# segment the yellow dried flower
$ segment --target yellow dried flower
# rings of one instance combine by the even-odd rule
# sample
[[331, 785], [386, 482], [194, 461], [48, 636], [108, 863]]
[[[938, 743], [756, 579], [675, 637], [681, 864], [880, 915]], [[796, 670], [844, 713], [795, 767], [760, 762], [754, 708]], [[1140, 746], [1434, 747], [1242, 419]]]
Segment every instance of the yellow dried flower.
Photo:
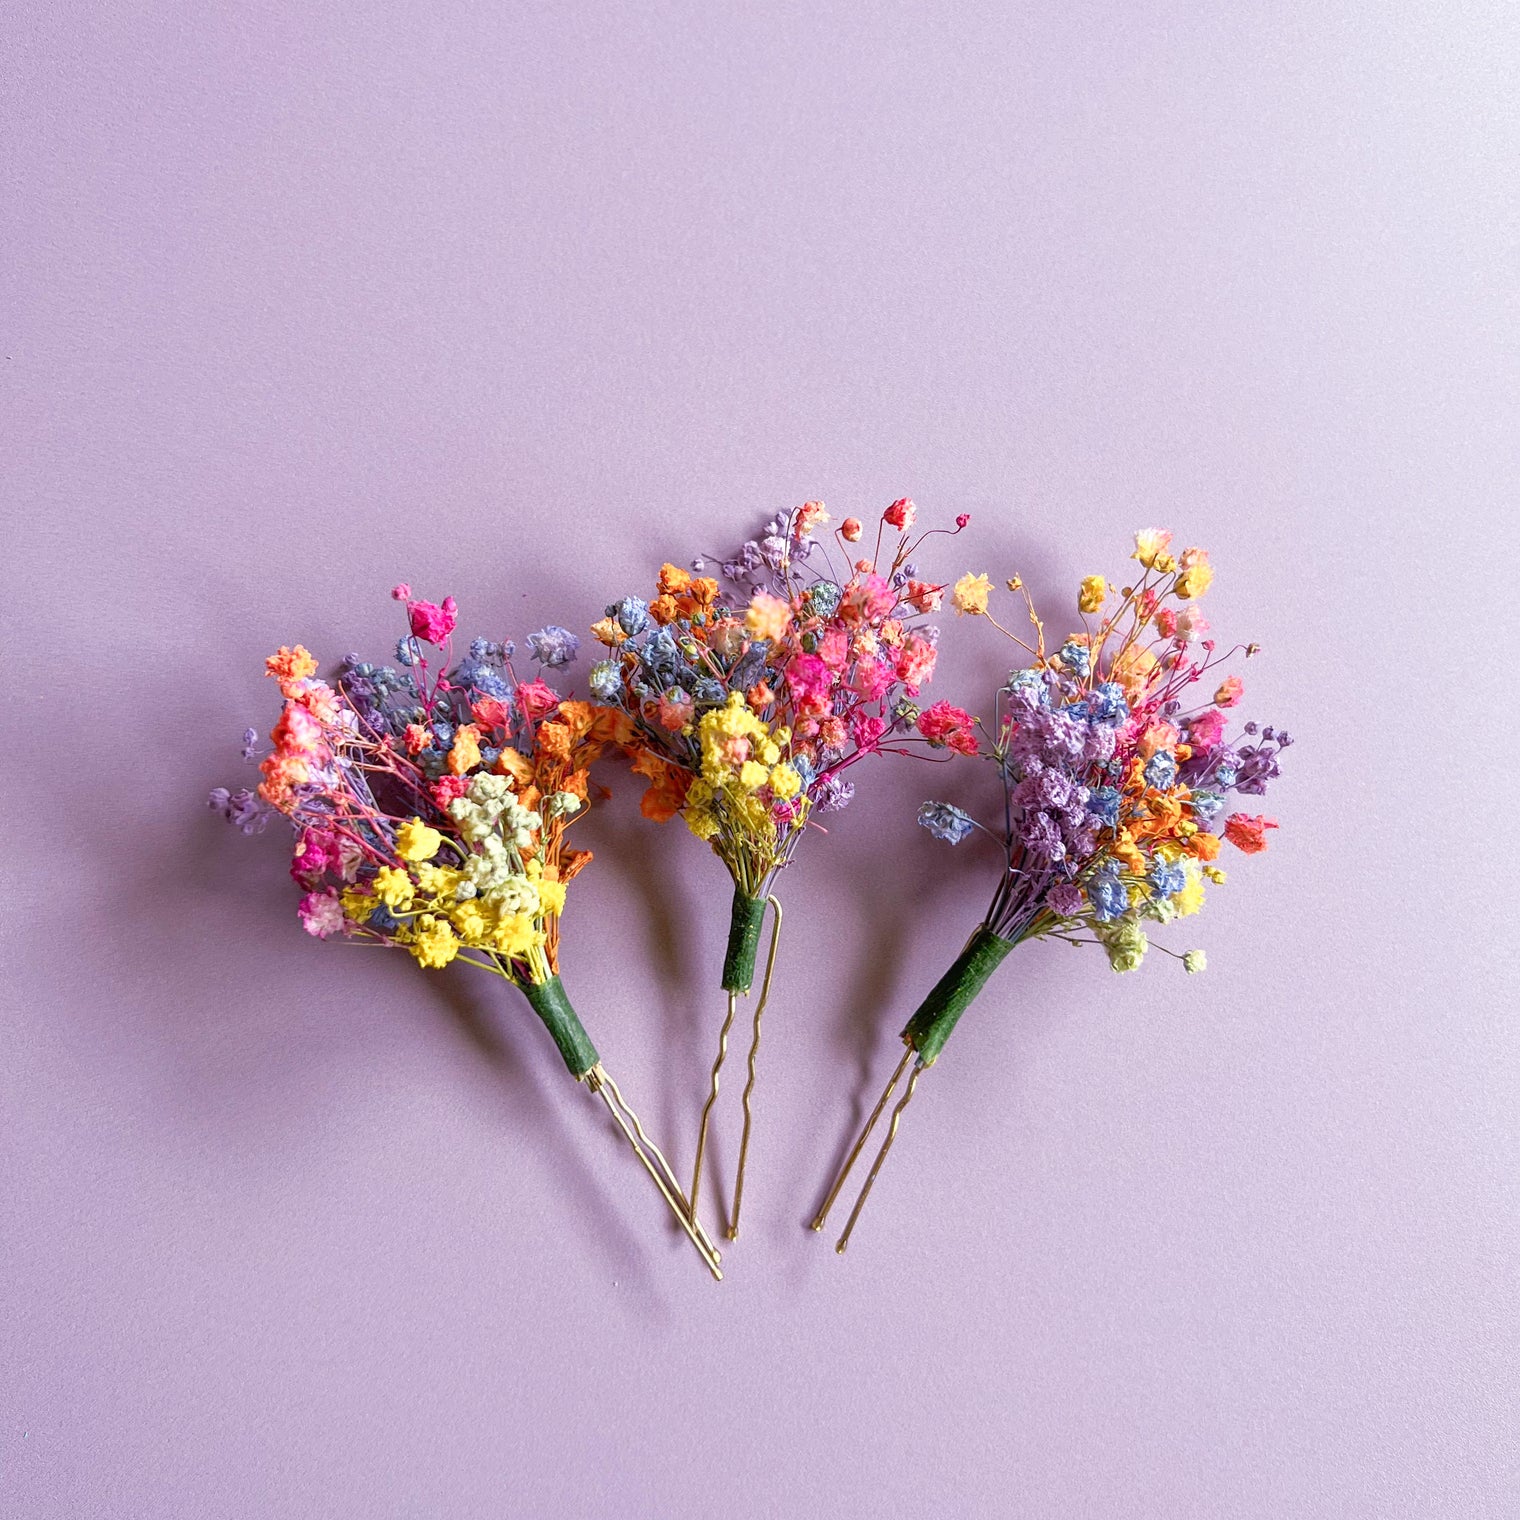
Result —
[[379, 869], [374, 879], [375, 892], [380, 901], [392, 912], [406, 911], [412, 904], [415, 894], [414, 883], [405, 871], [386, 866]]
[[773, 794], [776, 799], [784, 801], [796, 795], [801, 790], [801, 779], [797, 772], [789, 765], [779, 764], [770, 772], [769, 778]]
[[1184, 557], [1198, 556], [1185, 564], [1176, 584], [1176, 594], [1183, 599], [1191, 599], [1201, 596], [1212, 583], [1214, 571], [1202, 551], [1189, 550]]
[[745, 620], [747, 630], [753, 638], [778, 643], [786, 636], [791, 616], [791, 608], [788, 601], [761, 590], [753, 598], [746, 613]]
[[432, 915], [423, 915], [417, 920], [410, 949], [417, 961], [426, 968], [439, 969], [447, 965], [457, 956], [460, 943], [452, 928], [447, 922]]
[[968, 572], [957, 581], [952, 590], [952, 603], [958, 614], [982, 615], [986, 613], [991, 586], [989, 578], [984, 574], [973, 574]]
[[396, 851], [403, 859], [416, 862], [429, 860], [440, 850], [444, 836], [415, 817], [399, 827], [396, 834]]
[[1148, 568], [1152, 566], [1169, 545], [1172, 535], [1169, 531], [1156, 528], [1138, 530], [1135, 536], [1135, 549], [1132, 557]]
[[492, 937], [494, 948], [500, 953], [508, 956], [525, 954], [531, 950], [540, 947], [545, 941], [545, 935], [535, 927], [532, 913], [523, 912], [500, 915]]
[[470, 899], [454, 906], [449, 915], [455, 928], [466, 943], [476, 946], [485, 946], [490, 936], [493, 925], [486, 912], [478, 900]]

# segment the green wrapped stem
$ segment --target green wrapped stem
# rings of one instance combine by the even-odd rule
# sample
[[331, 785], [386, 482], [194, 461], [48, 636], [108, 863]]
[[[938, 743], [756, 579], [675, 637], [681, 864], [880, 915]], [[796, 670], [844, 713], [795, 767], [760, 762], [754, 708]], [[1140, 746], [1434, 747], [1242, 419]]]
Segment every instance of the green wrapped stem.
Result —
[[725, 992], [747, 994], [753, 982], [759, 939], [766, 907], [766, 899], [750, 897], [736, 886], [733, 897], [731, 923], [721, 985]]
[[1002, 938], [983, 925], [978, 928], [956, 960], [930, 991], [903, 1031], [903, 1038], [918, 1054], [920, 1066], [929, 1067], [935, 1062], [961, 1015], [981, 991], [990, 977], [1016, 943]]
[[568, 1069], [578, 1080], [598, 1064], [599, 1056], [586, 1031], [570, 1003], [559, 977], [556, 973], [542, 984], [522, 984], [522, 989], [528, 1001], [553, 1038]]

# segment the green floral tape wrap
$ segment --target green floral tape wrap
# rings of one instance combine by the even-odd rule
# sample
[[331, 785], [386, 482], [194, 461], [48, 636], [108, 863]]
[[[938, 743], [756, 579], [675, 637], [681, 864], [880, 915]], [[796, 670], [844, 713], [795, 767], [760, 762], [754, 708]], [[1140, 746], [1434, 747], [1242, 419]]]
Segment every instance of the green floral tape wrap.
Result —
[[904, 1040], [918, 1053], [920, 1065], [927, 1067], [934, 1063], [961, 1015], [981, 991], [990, 977], [1014, 946], [1014, 942], [999, 937], [984, 925], [979, 927], [959, 956], [928, 994], [903, 1031]]
[[723, 970], [722, 987], [725, 992], [747, 993], [753, 983], [760, 933], [766, 907], [766, 899], [749, 897], [736, 886], [733, 898], [731, 924]]
[[523, 984], [522, 989], [530, 1004], [553, 1038], [568, 1069], [578, 1080], [598, 1063], [599, 1058], [596, 1050], [568, 999], [558, 974], [541, 984]]

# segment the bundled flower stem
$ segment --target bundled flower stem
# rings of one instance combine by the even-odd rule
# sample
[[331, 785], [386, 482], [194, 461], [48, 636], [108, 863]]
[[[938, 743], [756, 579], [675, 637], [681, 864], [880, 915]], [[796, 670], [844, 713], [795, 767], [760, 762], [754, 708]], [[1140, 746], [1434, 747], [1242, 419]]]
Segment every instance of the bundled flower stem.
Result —
[[[605, 749], [630, 742], [632, 730], [626, 714], [607, 707], [563, 699], [541, 677], [519, 683], [511, 666], [512, 646], [477, 639], [459, 663], [451, 661], [454, 599], [431, 605], [400, 585], [392, 595], [406, 604], [410, 631], [396, 646], [399, 669], [346, 658], [335, 686], [316, 678], [317, 662], [303, 647], [283, 648], [265, 663], [284, 700], [257, 792], [216, 790], [210, 801], [246, 833], [260, 830], [272, 809], [286, 816], [297, 833], [291, 874], [304, 891], [298, 911], [304, 928], [317, 938], [402, 948], [430, 970], [461, 961], [517, 985], [550, 1035], [572, 1077], [600, 1099], [715, 1278], [721, 1276], [718, 1252], [692, 1213], [673, 1171], [606, 1070], [559, 977], [560, 920], [569, 884], [592, 856], [568, 846], [566, 832], [590, 800], [589, 768]], [[553, 625], [531, 636], [529, 647], [539, 666], [554, 670], [573, 660], [578, 640]], [[250, 729], [243, 753], [253, 759], [257, 735]], [[440, 651], [430, 664], [425, 645]]]
[[[1001, 847], [1002, 861], [989, 911], [901, 1032], [907, 1050], [848, 1154], [812, 1225], [819, 1230], [906, 1072], [907, 1082], [836, 1248], [843, 1253], [923, 1073], [933, 1066], [961, 1017], [1016, 945], [1042, 938], [1102, 946], [1117, 973], [1137, 969], [1150, 946], [1147, 927], [1196, 914], [1204, 902], [1204, 883], [1226, 879], [1215, 863], [1224, 839], [1249, 855], [1264, 850], [1274, 819], [1225, 811], [1228, 793], [1260, 796], [1279, 771], [1278, 756], [1293, 741], [1287, 733], [1247, 722], [1240, 737], [1226, 740], [1227, 715], [1244, 691], [1239, 676], [1226, 676], [1201, 702], [1193, 689], [1232, 654], [1255, 655], [1254, 643], [1219, 655], [1197, 604], [1214, 577], [1206, 551], [1191, 548], [1173, 556], [1168, 532], [1152, 529], [1137, 534], [1134, 556], [1143, 570], [1135, 585], [1113, 588], [1099, 574], [1084, 578], [1077, 599], [1083, 627], [1047, 656], [1042, 622], [1017, 576], [1007, 586], [1022, 594], [1036, 641], [1031, 645], [997, 623], [988, 609], [990, 583], [984, 575], [965, 575], [951, 593], [958, 612], [984, 617], [1034, 659], [998, 691], [985, 756], [995, 763], [1003, 788], [1002, 820], [991, 828], [945, 801], [924, 803], [918, 822], [953, 847], [977, 830]], [[1171, 954], [1192, 974], [1205, 969], [1204, 951]]]
[[755, 1007], [729, 1238], [738, 1236], [761, 1027], [781, 926], [781, 906], [773, 887], [809, 825], [850, 802], [854, 788], [846, 772], [866, 755], [913, 752], [916, 746], [976, 750], [971, 716], [942, 702], [921, 711], [914, 700], [935, 667], [937, 631], [921, 620], [941, 606], [944, 587], [920, 580], [912, 556], [926, 535], [912, 536], [916, 507], [904, 498], [883, 512], [869, 556], [856, 549], [866, 530], [849, 517], [829, 536], [818, 532], [830, 519], [821, 502], [811, 502], [777, 519], [720, 565], [723, 580], [665, 564], [652, 602], [630, 596], [611, 605], [593, 631], [611, 653], [591, 671], [592, 695], [622, 708], [633, 722], [632, 767], [651, 783], [640, 807], [645, 816], [663, 822], [679, 814], [726, 866], [733, 884], [730, 929], [720, 982], [728, 1000], [700, 1124], [690, 1200], [696, 1210], [708, 1131], [739, 998], [751, 990], [767, 905], [774, 916], [765, 974]]

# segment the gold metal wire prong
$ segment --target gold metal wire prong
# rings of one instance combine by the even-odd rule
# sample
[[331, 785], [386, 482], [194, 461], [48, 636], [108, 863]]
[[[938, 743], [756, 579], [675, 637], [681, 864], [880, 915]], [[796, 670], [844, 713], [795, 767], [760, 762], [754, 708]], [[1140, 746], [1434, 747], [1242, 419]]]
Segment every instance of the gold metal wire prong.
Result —
[[821, 1231], [829, 1213], [852, 1169], [887, 1105], [906, 1068], [915, 1055], [913, 1048], [909, 1046], [852, 1147], [811, 1225], [813, 1231]]
[[680, 1200], [691, 1219], [692, 1226], [700, 1240], [700, 1244], [715, 1262], [721, 1261], [721, 1254], [699, 1219], [692, 1216], [683, 1191], [675, 1176], [668, 1160], [659, 1146], [645, 1131], [637, 1114], [627, 1102], [614, 1079], [602, 1068], [602, 1077], [618, 1105], [630, 1121], [645, 1151], [652, 1156], [666, 1185], [664, 1191]]
[[727, 998], [727, 1013], [720, 1032], [718, 1052], [711, 1071], [710, 1090], [701, 1115], [692, 1184], [687, 1196], [692, 1217], [696, 1217], [702, 1170], [711, 1112], [717, 1100], [720, 1084], [720, 1071], [726, 1057], [729, 1035], [736, 1015], [737, 993], [730, 991]]
[[738, 1236], [747, 1158], [752, 1126], [751, 1098], [756, 1084], [756, 1065], [761, 1036], [761, 1022], [770, 990], [783, 916], [782, 904], [773, 893], [766, 899], [774, 913], [772, 933], [763, 980], [753, 1016], [753, 1035], [748, 1057], [748, 1079], [742, 1095], [743, 1123], [735, 1183], [732, 1218], [726, 1231], [728, 1239], [736, 1240]]
[[850, 1237], [880, 1170], [895, 1139], [902, 1116], [914, 1093], [921, 1073], [926, 1069], [920, 1061], [914, 1065], [902, 1097], [894, 1108], [885, 1138], [858, 1197], [842, 1234], [835, 1247], [837, 1254], [846, 1252]]
[[653, 1179], [672, 1212], [688, 1236], [715, 1280], [723, 1280], [717, 1250], [695, 1228], [686, 1208], [686, 1201], [678, 1188], [672, 1191], [640, 1143], [630, 1120], [637, 1126], [637, 1119], [599, 1063], [582, 1077], [592, 1091], [601, 1099], [638, 1158]]

